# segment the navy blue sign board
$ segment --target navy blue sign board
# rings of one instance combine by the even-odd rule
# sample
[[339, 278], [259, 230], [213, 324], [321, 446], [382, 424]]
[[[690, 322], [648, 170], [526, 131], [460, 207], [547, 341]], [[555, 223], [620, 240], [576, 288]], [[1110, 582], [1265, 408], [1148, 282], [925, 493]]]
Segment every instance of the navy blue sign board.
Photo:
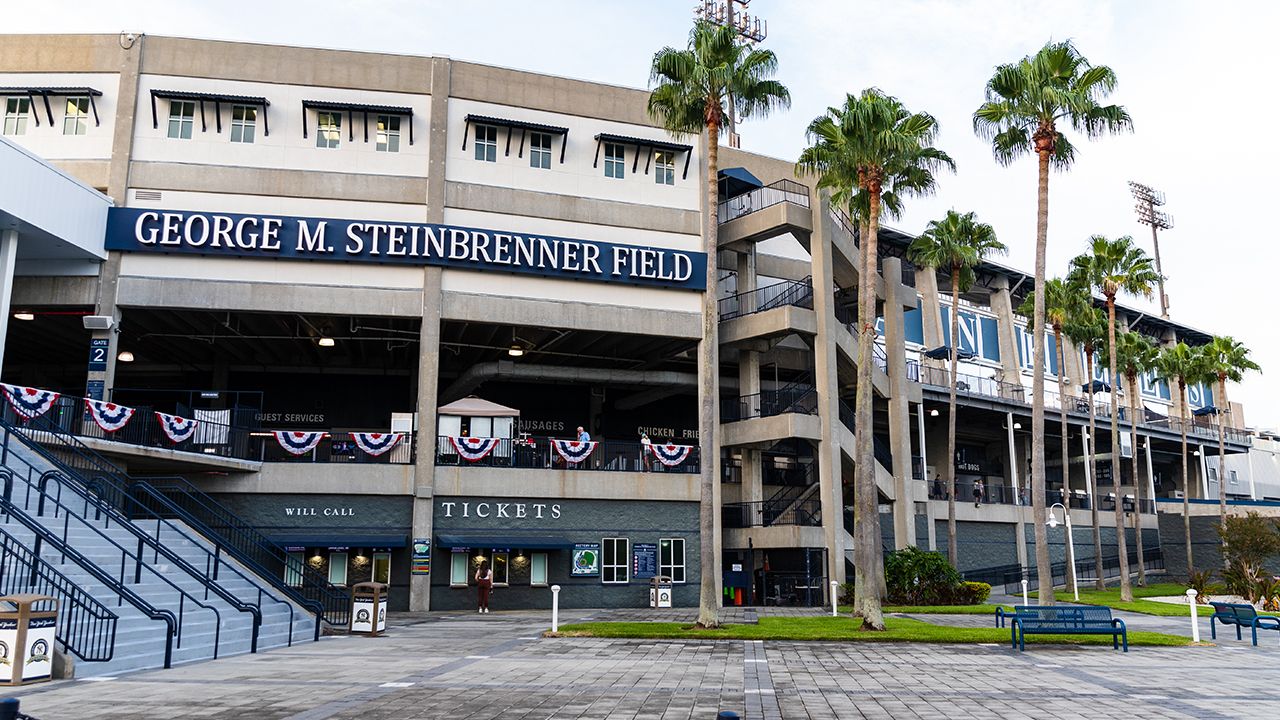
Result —
[[119, 251], [233, 257], [360, 262], [403, 265], [428, 265], [459, 269], [516, 273], [555, 278], [693, 290], [705, 290], [706, 253], [514, 232], [446, 225], [205, 212], [113, 208], [109, 211], [105, 248]]
[[105, 380], [88, 380], [86, 384], [86, 392], [85, 396], [91, 399], [98, 400], [104, 400], [105, 390]]
[[657, 555], [658, 549], [656, 544], [648, 543], [635, 543], [633, 547], [632, 572], [632, 579], [649, 579], [657, 576]]
[[89, 359], [87, 369], [90, 371], [105, 371], [107, 367], [107, 354], [109, 350], [109, 340], [105, 338], [92, 338], [90, 344]]

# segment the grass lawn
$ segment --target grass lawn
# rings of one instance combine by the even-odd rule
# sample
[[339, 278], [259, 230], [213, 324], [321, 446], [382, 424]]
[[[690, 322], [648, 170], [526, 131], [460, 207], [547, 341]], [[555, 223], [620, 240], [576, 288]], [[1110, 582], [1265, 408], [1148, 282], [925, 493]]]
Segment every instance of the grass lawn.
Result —
[[[763, 617], [758, 624], [729, 624], [715, 630], [699, 630], [688, 624], [663, 622], [594, 622], [564, 625], [557, 634], [547, 633], [547, 637], [585, 637], [663, 639], [731, 639], [950, 643], [1008, 643], [1011, 637], [1009, 629], [985, 628], [963, 628], [936, 625], [913, 619], [886, 617], [886, 632], [863, 632], [851, 617]], [[1110, 636], [1045, 635], [1027, 637], [1028, 644], [1110, 645]], [[1152, 632], [1130, 631], [1129, 645], [1148, 646], [1183, 646], [1191, 644], [1187, 638]]]
[[[994, 615], [996, 608], [1002, 606], [993, 604], [981, 604], [977, 605], [950, 605], [928, 606], [899, 606], [887, 605], [883, 607], [883, 613], [920, 614], [945, 614], [968, 615]], [[842, 614], [849, 615], [852, 611], [851, 606], [839, 606], [838, 611]], [[1012, 611], [1012, 606], [1004, 605], [1005, 611]]]
[[[1186, 605], [1178, 605], [1141, 599], [1146, 597], [1183, 595], [1187, 588], [1177, 583], [1158, 583], [1139, 588], [1136, 584], [1132, 586], [1134, 602], [1121, 602], [1119, 586], [1100, 591], [1093, 587], [1081, 587], [1079, 591], [1081, 604], [1108, 606], [1114, 609], [1159, 616], [1176, 617], [1189, 617], [1189, 610]], [[1055, 597], [1060, 601], [1073, 602], [1071, 592], [1059, 590]], [[1213, 607], [1201, 605], [1197, 611], [1200, 617], [1210, 617], [1213, 613]]]

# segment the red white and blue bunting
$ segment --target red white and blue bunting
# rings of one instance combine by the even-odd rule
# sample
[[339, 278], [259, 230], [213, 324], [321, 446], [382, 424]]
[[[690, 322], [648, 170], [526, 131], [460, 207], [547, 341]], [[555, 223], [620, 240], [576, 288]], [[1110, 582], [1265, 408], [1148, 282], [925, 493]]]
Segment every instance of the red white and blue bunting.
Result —
[[112, 403], [85, 398], [85, 402], [89, 413], [94, 422], [107, 433], [113, 433], [123, 428], [129, 421], [135, 412], [134, 408], [122, 406]]
[[330, 433], [319, 431], [272, 431], [280, 446], [293, 455], [300, 456], [314, 449]]
[[562, 440], [556, 439], [552, 439], [551, 443], [555, 450], [566, 462], [575, 463], [579, 463], [586, 459], [594, 450], [599, 443], [595, 441]]
[[26, 420], [34, 419], [48, 412], [59, 397], [59, 393], [30, 387], [3, 384], [4, 393], [10, 404], [18, 415]]
[[490, 454], [497, 446], [500, 440], [499, 438], [466, 437], [450, 437], [451, 443], [461, 457], [471, 462], [479, 461]]
[[693, 449], [693, 445], [686, 445], [664, 444], [652, 443], [650, 447], [653, 454], [663, 465], [670, 467], [678, 466], [685, 462]]
[[356, 444], [362, 451], [371, 456], [379, 456], [391, 450], [403, 437], [403, 433], [368, 433], [354, 432], [350, 433]]
[[179, 416], [166, 414], [156, 411], [155, 414], [164, 433], [175, 445], [191, 438], [199, 424], [197, 420], [183, 418]]

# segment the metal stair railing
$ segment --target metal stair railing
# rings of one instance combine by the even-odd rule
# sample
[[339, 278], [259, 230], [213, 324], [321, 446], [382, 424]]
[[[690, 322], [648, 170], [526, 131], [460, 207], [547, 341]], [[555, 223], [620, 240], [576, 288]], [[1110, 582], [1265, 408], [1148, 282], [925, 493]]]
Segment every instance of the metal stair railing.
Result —
[[[270, 594], [259, 583], [206, 549], [190, 534], [135, 499], [128, 490], [132, 480], [115, 466], [99, 456], [96, 463], [91, 449], [78, 450], [76, 438], [42, 427], [41, 434], [53, 438], [65, 437], [64, 452], [101, 468], [101, 473], [94, 473], [87, 479], [73, 466], [26, 435], [25, 431], [0, 418], [0, 427], [6, 432], [0, 457], [7, 461], [15, 458], [36, 469], [9, 449], [12, 437], [62, 472], [43, 472], [38, 479], [41, 502], [38, 514], [42, 515], [47, 483], [57, 481], [59, 499], [64, 488], [85, 499], [85, 515], [80, 518], [88, 522], [88, 507], [93, 505], [93, 522], [101, 521], [109, 528], [112, 519], [138, 540], [140, 555], [144, 544], [157, 558], [162, 555], [204, 587], [206, 601], [211, 592], [239, 612], [248, 613], [252, 619], [250, 653], [256, 653], [262, 622], [262, 603], [264, 598], [287, 606], [290, 616], [289, 645], [293, 635], [293, 605]], [[205, 554], [205, 567], [203, 573], [161, 541], [161, 525]], [[250, 603], [236, 596], [218, 581], [217, 577], [222, 564], [258, 591], [256, 602]], [[135, 515], [156, 522], [155, 537], [134, 523]]]
[[[141, 547], [135, 552], [126, 548], [93, 524], [76, 515], [58, 498], [49, 498], [28, 475], [27, 492], [20, 505], [12, 496], [14, 475], [9, 467], [4, 469], [4, 494], [0, 498], [0, 508], [5, 519], [15, 519], [35, 535], [34, 552], [37, 557], [45, 555], [43, 546], [47, 544], [60, 556], [62, 565], [69, 561], [86, 571], [118, 597], [120, 607], [126, 602], [151, 619], [165, 621], [167, 633], [163, 667], [171, 668], [173, 648], [181, 649], [183, 624], [187, 614], [187, 602], [213, 613], [215, 618], [213, 656], [217, 658], [222, 624], [220, 613], [171, 581], [165, 574], [145, 561], [144, 551]], [[113, 574], [72, 547], [67, 541], [73, 518], [79, 521], [76, 527], [86, 527], [120, 553], [120, 566], [118, 575]], [[132, 577], [132, 584], [140, 583], [144, 569], [160, 582], [178, 593], [178, 612], [156, 606], [129, 588], [127, 577]], [[61, 535], [41, 523], [27, 512], [34, 499], [42, 512], [45, 505], [52, 505], [55, 518], [63, 518]], [[91, 503], [85, 498], [86, 511]], [[133, 573], [127, 574], [131, 564]], [[39, 497], [32, 499], [33, 492]]]
[[[885, 443], [873, 434], [872, 438], [873, 448], [873, 455], [876, 461], [892, 474], [893, 471], [893, 462], [892, 451]], [[843, 400], [839, 400], [839, 415], [841, 423], [852, 432], [856, 433], [856, 412]], [[853, 456], [853, 452], [848, 453]]]
[[[26, 592], [56, 597], [59, 602], [59, 615], [54, 636], [67, 650], [85, 662], [104, 662], [113, 659], [118, 616], [74, 582], [7, 532], [0, 527], [0, 596]], [[6, 481], [12, 482], [11, 475]]]

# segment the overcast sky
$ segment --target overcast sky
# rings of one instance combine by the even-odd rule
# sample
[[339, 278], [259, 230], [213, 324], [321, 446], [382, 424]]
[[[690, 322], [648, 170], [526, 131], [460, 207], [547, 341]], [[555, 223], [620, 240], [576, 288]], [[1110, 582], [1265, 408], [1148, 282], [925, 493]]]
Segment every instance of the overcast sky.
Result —
[[[1136, 222], [1126, 181], [1139, 180], [1166, 192], [1177, 227], [1163, 235], [1161, 250], [1173, 320], [1243, 341], [1267, 374], [1253, 375], [1229, 393], [1246, 404], [1246, 421], [1253, 426], [1280, 427], [1280, 336], [1274, 321], [1275, 231], [1265, 224], [1280, 148], [1267, 131], [1267, 120], [1279, 116], [1272, 72], [1280, 7], [1278, 3], [1183, 0], [1154, 2], [1054, 2], [910, 0], [752, 0], [749, 10], [769, 20], [767, 45], [780, 57], [780, 78], [793, 93], [790, 111], [742, 126], [744, 149], [792, 160], [803, 146], [806, 123], [851, 92], [873, 85], [940, 119], [939, 145], [957, 160], [957, 174], [943, 177], [937, 197], [913, 202], [895, 226], [914, 233], [950, 208], [976, 211], [1012, 250], [1004, 262], [1031, 271], [1034, 257], [1036, 170], [1033, 158], [1000, 168], [971, 129], [971, 117], [994, 66], [1032, 53], [1050, 39], [1071, 39], [1093, 63], [1111, 65], [1120, 80], [1112, 101], [1125, 105], [1135, 121], [1135, 134], [1089, 142], [1077, 138], [1077, 164], [1069, 174], [1056, 173], [1051, 180], [1048, 273], [1060, 275], [1091, 234], [1133, 235], [1150, 251], [1150, 231]], [[647, 86], [649, 58], [662, 45], [683, 45], [692, 16], [693, 0], [493, 0], [489, 2], [366, 0], [238, 3], [47, 0], [13, 4], [5, 10], [4, 32], [135, 32], [444, 56], [636, 87]], [[1139, 299], [1125, 298], [1128, 305], [1158, 307]]]

